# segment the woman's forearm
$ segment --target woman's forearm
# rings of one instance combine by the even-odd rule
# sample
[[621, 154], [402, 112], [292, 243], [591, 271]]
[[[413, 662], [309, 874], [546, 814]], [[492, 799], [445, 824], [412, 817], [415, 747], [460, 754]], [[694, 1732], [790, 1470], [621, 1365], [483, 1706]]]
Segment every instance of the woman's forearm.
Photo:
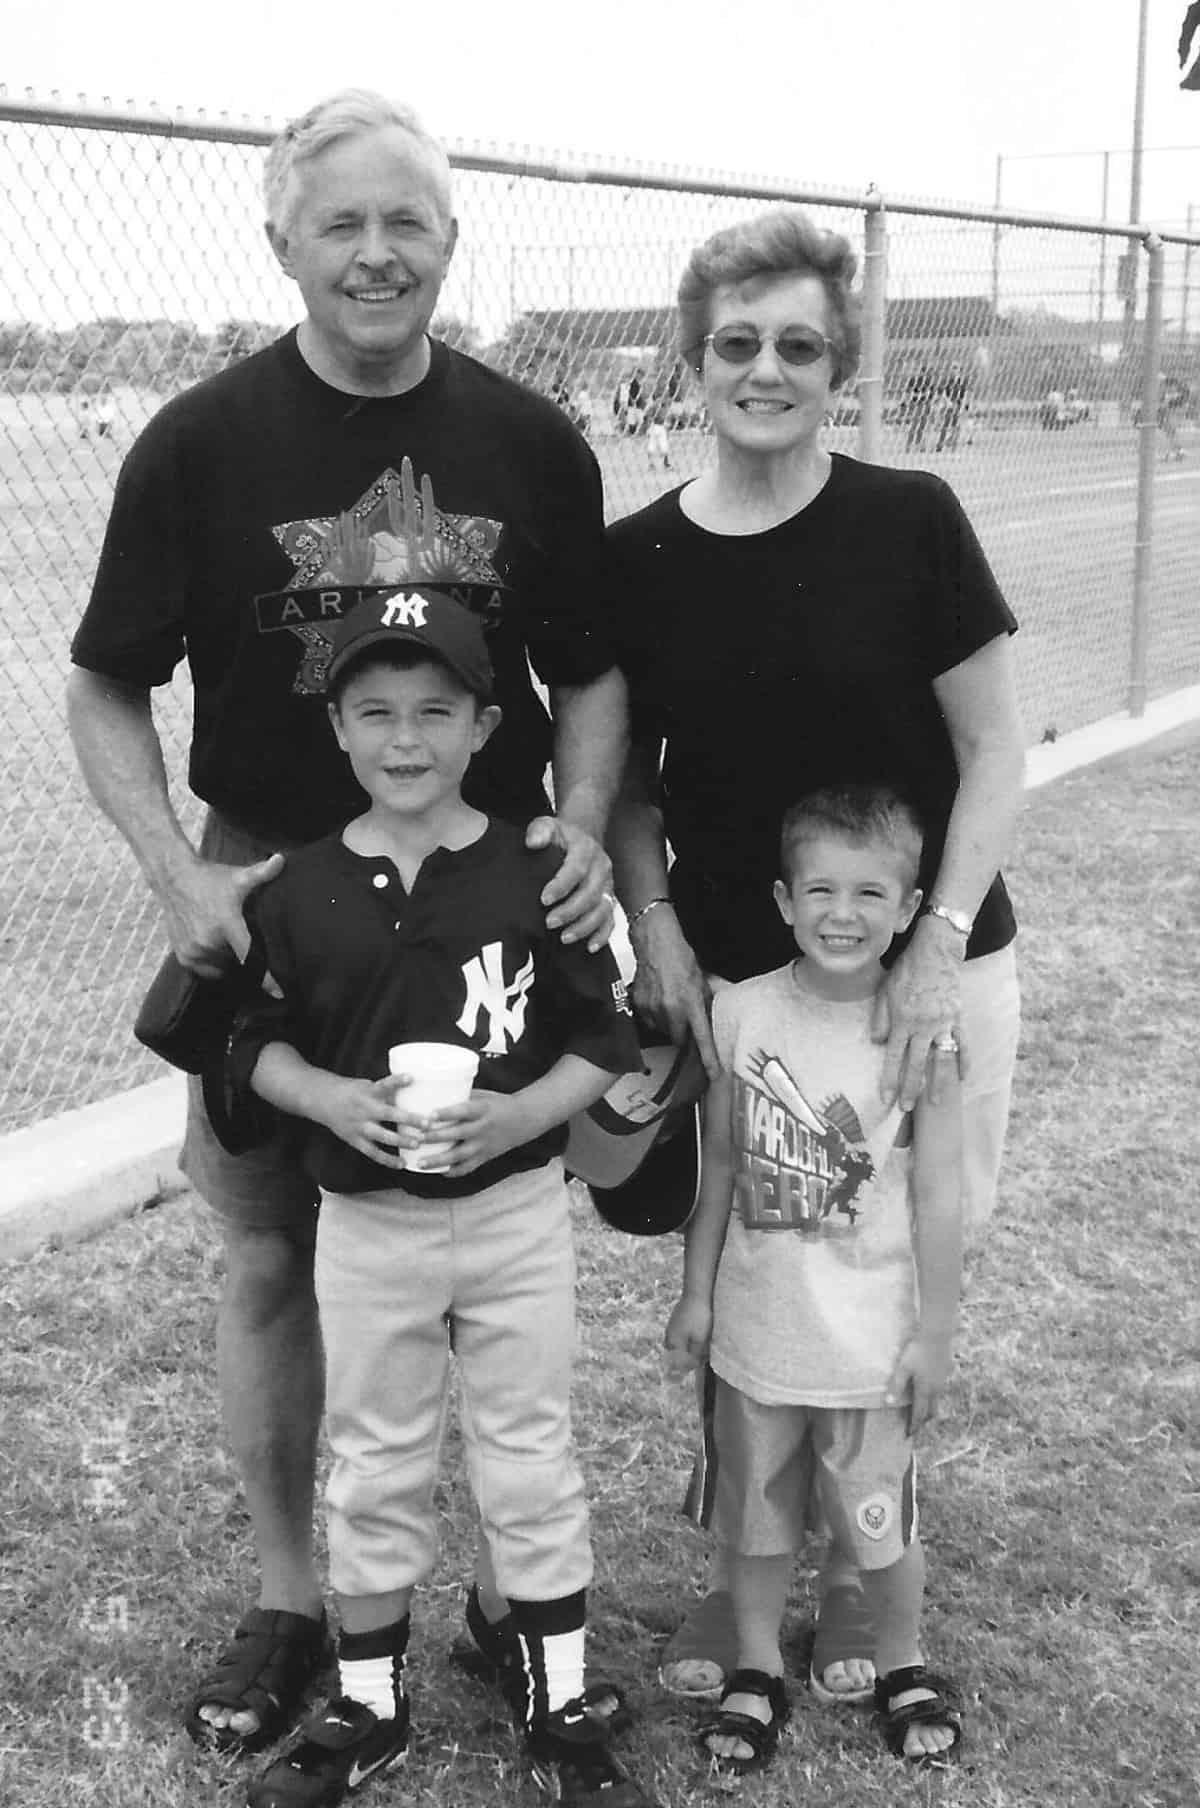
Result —
[[1021, 747], [982, 748], [969, 754], [960, 773], [959, 785], [947, 828], [942, 858], [931, 891], [932, 898], [973, 917], [1010, 850], [1013, 833], [1023, 794], [1024, 752]]

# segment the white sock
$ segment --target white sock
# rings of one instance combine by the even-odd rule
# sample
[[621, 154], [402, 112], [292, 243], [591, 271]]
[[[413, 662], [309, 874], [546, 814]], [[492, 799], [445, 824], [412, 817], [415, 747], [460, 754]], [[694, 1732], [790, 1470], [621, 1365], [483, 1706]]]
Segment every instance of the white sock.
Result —
[[554, 1712], [582, 1693], [584, 1685], [585, 1630], [582, 1626], [568, 1632], [543, 1637], [542, 1642], [547, 1694], [548, 1711]]
[[340, 1655], [338, 1662], [340, 1692], [345, 1696], [368, 1707], [381, 1719], [395, 1719], [397, 1708], [397, 1696], [403, 1695], [403, 1680], [404, 1660], [388, 1655], [377, 1658], [348, 1659]]

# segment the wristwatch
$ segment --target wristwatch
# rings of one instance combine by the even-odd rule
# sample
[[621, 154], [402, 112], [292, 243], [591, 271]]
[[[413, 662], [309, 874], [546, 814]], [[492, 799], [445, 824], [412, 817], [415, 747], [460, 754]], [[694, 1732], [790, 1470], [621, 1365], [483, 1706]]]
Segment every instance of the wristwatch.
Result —
[[965, 912], [931, 901], [925, 907], [925, 914], [937, 917], [947, 922], [965, 940], [970, 937], [973, 927], [973, 918]]

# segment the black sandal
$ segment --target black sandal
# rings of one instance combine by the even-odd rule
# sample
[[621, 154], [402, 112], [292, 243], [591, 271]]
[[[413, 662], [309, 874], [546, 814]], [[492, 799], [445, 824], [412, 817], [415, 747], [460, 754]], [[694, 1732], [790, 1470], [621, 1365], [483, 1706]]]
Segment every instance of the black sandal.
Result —
[[[233, 1640], [192, 1695], [185, 1718], [186, 1730], [196, 1743], [224, 1753], [250, 1755], [266, 1748], [290, 1728], [303, 1705], [306, 1693], [332, 1656], [325, 1614], [318, 1620], [288, 1611], [252, 1608], [236, 1628]], [[228, 1727], [216, 1727], [200, 1716], [201, 1707], [217, 1706], [255, 1714], [260, 1722], [256, 1731], [243, 1735]]]
[[[721, 1773], [743, 1776], [766, 1768], [775, 1756], [781, 1732], [790, 1719], [791, 1709], [783, 1676], [771, 1676], [757, 1669], [737, 1669], [728, 1677], [721, 1694], [721, 1711], [699, 1727], [696, 1737], [711, 1766]], [[724, 1703], [733, 1694], [746, 1694], [763, 1697], [771, 1707], [770, 1719], [765, 1722], [751, 1715], [725, 1710]], [[735, 1737], [751, 1747], [751, 1757], [725, 1756], [712, 1751], [708, 1741], [715, 1736]]]
[[[957, 1754], [962, 1738], [962, 1704], [960, 1694], [952, 1682], [927, 1670], [922, 1664], [895, 1669], [876, 1681], [875, 1704], [885, 1742], [892, 1755], [918, 1764], [937, 1765], [949, 1761]], [[907, 1730], [915, 1725], [933, 1725], [947, 1728], [954, 1734], [951, 1745], [939, 1753], [905, 1754], [904, 1743]], [[891, 1705], [895, 1697], [916, 1688], [932, 1691], [928, 1696], [897, 1707]]]
[[451, 1647], [449, 1660], [475, 1680], [506, 1688], [512, 1675], [522, 1671], [522, 1660], [513, 1616], [510, 1611], [498, 1622], [489, 1622], [480, 1605], [477, 1587], [473, 1584], [467, 1593], [465, 1607], [466, 1635], [457, 1637]]
[[[498, 1687], [508, 1696], [514, 1687], [520, 1695], [524, 1688], [524, 1670], [514, 1618], [509, 1612], [498, 1622], [489, 1622], [480, 1606], [477, 1587], [473, 1584], [466, 1597], [465, 1615], [467, 1636], [455, 1639], [450, 1652], [450, 1661], [475, 1680]], [[604, 1678], [589, 1684], [579, 1698], [587, 1710], [612, 1733], [623, 1732], [633, 1721], [623, 1689]]]

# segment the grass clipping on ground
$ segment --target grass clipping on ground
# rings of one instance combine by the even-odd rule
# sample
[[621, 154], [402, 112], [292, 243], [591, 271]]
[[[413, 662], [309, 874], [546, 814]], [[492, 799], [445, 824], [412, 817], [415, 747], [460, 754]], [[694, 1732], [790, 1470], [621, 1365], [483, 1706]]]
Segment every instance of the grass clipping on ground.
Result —
[[[1197, 1475], [1200, 1113], [1197, 1094], [1200, 748], [1138, 756], [1065, 779], [1029, 798], [1009, 874], [1020, 918], [1026, 1030], [998, 1220], [973, 1275], [956, 1377], [922, 1450], [922, 1519], [929, 1552], [928, 1657], [960, 1682], [969, 1707], [962, 1763], [924, 1775], [887, 1758], [868, 1713], [821, 1711], [794, 1681], [796, 1716], [774, 1769], [742, 1787], [768, 1808], [794, 1803], [1103, 1804], [1177, 1808], [1200, 1801], [1195, 1714], [1200, 1692], [1200, 1482]], [[247, 1767], [197, 1752], [180, 1728], [181, 1703], [256, 1587], [246, 1513], [217, 1428], [212, 1342], [220, 1263], [205, 1214], [185, 1199], [81, 1245], [0, 1273], [0, 1394], [4, 1401], [0, 1574], [6, 1630], [1, 1655], [0, 1797], [28, 1808], [154, 1808], [242, 1802]], [[578, 1439], [590, 1488], [597, 1555], [590, 1661], [628, 1687], [640, 1712], [627, 1756], [667, 1808], [683, 1808], [716, 1795], [692, 1743], [698, 1711], [664, 1696], [655, 1683], [657, 1648], [704, 1577], [703, 1543], [675, 1512], [690, 1461], [692, 1393], [663, 1379], [658, 1347], [678, 1276], [678, 1240], [635, 1241], [606, 1230], [580, 1201]], [[445, 1534], [437, 1571], [418, 1601], [410, 1666], [417, 1742], [405, 1774], [373, 1789], [371, 1801], [455, 1808], [535, 1798], [495, 1704], [446, 1663], [470, 1562], [472, 1521], [453, 1438], [438, 1496]], [[798, 1560], [789, 1649], [801, 1660], [816, 1552]]]

